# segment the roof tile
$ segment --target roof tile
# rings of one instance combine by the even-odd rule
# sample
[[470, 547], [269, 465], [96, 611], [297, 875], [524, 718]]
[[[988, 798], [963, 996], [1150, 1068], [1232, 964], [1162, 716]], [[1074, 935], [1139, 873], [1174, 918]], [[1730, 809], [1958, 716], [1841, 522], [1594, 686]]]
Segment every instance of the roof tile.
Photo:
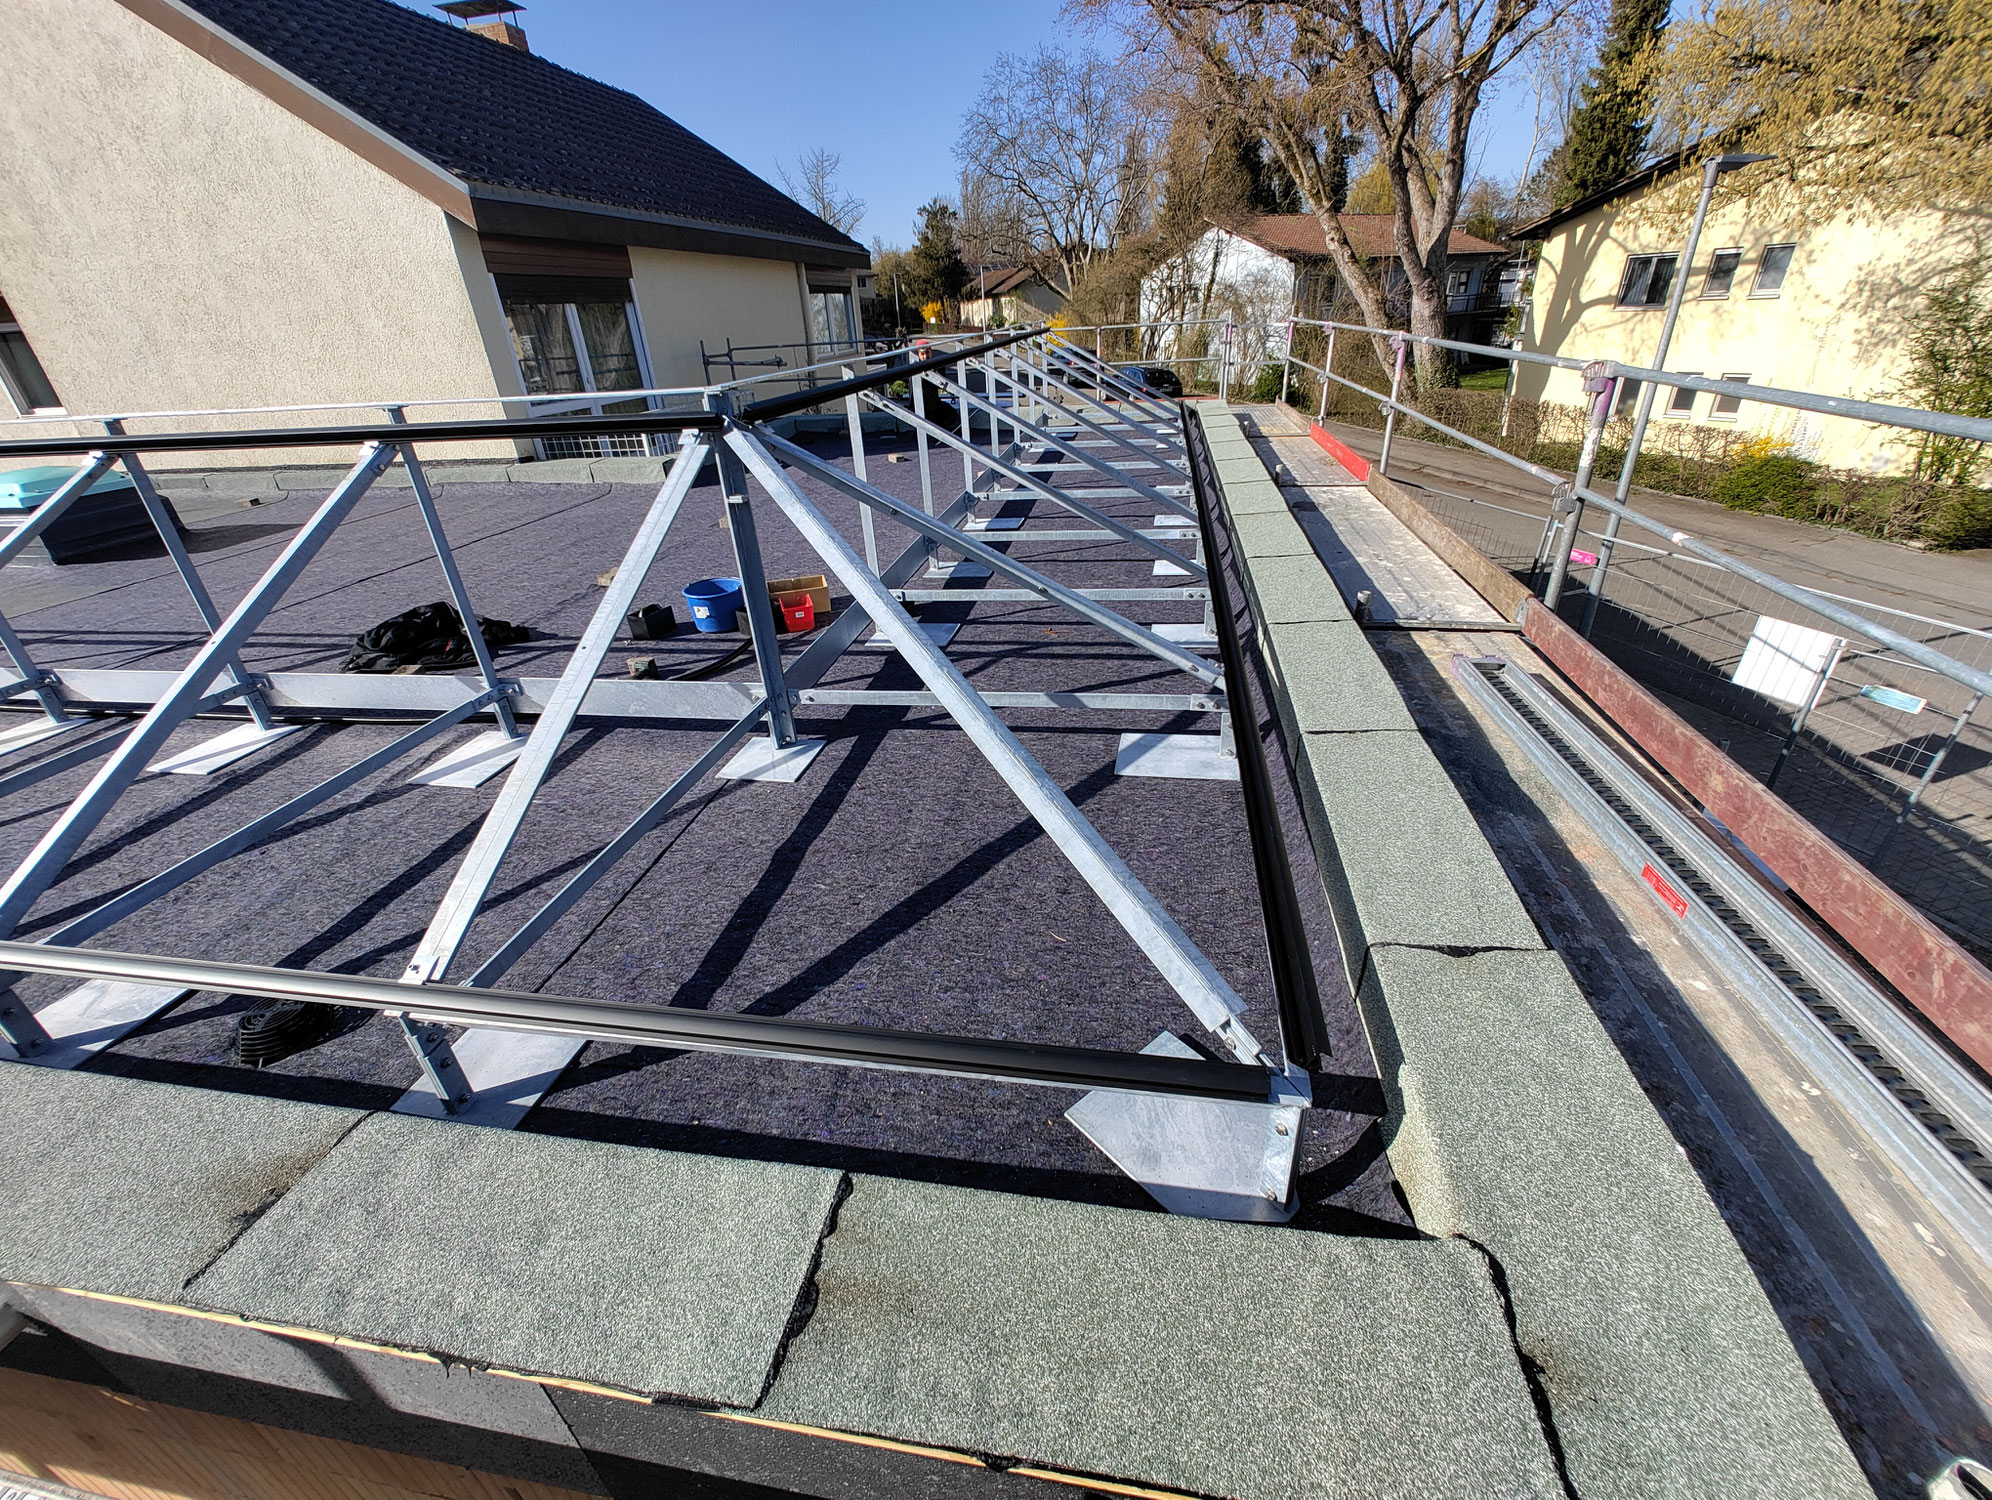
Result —
[[854, 251], [863, 247], [640, 98], [527, 53], [483, 38], [386, 0], [316, 0], [296, 6], [261, 0], [185, 0], [189, 7], [249, 47], [320, 90], [405, 146], [472, 184], [781, 235]]
[[[1257, 216], [1230, 227], [1236, 234], [1277, 253], [1322, 256], [1328, 255], [1326, 233], [1321, 223], [1311, 213]], [[1385, 214], [1341, 214], [1339, 218], [1356, 252], [1367, 259], [1394, 254], [1393, 216]], [[1451, 255], [1506, 254], [1507, 247], [1478, 238], [1455, 228], [1449, 234], [1448, 250]]]

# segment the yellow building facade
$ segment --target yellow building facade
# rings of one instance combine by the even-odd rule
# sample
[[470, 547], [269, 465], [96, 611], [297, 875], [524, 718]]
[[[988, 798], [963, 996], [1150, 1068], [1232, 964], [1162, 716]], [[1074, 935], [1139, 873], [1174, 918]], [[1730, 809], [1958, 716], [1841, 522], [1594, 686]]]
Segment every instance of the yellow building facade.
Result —
[[[1929, 288], [1978, 256], [1978, 240], [1968, 220], [1930, 212], [1869, 217], [1756, 207], [1740, 194], [1712, 206], [1691, 265], [1666, 368], [1671, 371], [1857, 399], [1912, 404], [1901, 390], [1909, 359], [1911, 325]], [[1516, 234], [1541, 239], [1523, 347], [1563, 357], [1652, 367], [1693, 206], [1693, 196], [1649, 175], [1529, 225]], [[1672, 424], [1718, 425], [1775, 439], [1797, 455], [1829, 466], [1884, 472], [1901, 469], [1914, 457], [1901, 432], [1847, 419], [1824, 417], [1676, 388], [1663, 388], [1655, 398], [1653, 430]], [[1577, 371], [1522, 364], [1515, 391], [1527, 399], [1582, 406], [1581, 377]], [[1629, 381], [1619, 395], [1620, 410], [1629, 415], [1639, 393]]]

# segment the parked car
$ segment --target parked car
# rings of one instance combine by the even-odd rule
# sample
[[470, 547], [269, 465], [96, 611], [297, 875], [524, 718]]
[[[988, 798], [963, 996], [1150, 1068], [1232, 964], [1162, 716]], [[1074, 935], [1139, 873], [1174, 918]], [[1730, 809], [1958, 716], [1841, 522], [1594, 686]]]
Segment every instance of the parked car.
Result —
[[1116, 367], [1121, 373], [1132, 378], [1153, 394], [1174, 398], [1183, 396], [1183, 385], [1173, 370], [1166, 366], [1154, 366], [1130, 364]]

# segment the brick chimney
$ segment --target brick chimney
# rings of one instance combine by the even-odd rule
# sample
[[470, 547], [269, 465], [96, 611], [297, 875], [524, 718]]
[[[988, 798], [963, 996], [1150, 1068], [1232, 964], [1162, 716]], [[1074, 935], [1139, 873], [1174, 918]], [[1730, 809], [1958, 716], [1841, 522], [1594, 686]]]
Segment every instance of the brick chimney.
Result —
[[444, 0], [435, 7], [448, 14], [464, 25], [470, 32], [524, 52], [530, 52], [526, 34], [513, 18], [524, 7], [515, 0]]

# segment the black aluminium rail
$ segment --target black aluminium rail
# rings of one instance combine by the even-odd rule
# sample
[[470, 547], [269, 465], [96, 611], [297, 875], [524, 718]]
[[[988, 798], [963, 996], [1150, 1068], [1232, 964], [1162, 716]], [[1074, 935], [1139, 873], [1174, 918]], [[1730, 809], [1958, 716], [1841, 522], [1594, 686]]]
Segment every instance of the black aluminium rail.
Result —
[[432, 982], [414, 986], [381, 978], [0, 940], [0, 965], [8, 970], [181, 987], [268, 999], [349, 1006], [416, 1016], [449, 1024], [496, 1026], [670, 1048], [741, 1052], [803, 1060], [977, 1077], [1082, 1090], [1102, 1088], [1216, 1100], [1266, 1103], [1273, 1075], [1261, 1066], [1049, 1044], [1002, 1041], [633, 1003], [598, 1001]]
[[1222, 486], [1214, 471], [1201, 421], [1187, 404], [1179, 404], [1209, 581], [1230, 710], [1277, 1007], [1287, 1059], [1310, 1069], [1330, 1051], [1316, 982], [1268, 766], [1258, 731], [1258, 718], [1213, 523], [1221, 509], [1227, 535], [1235, 535]]
[[[232, 451], [260, 448], [338, 447], [371, 442], [404, 445], [576, 436], [615, 436], [691, 430], [718, 431], [728, 420], [721, 412], [650, 412], [627, 414], [475, 419], [463, 421], [328, 425], [234, 431], [70, 436], [0, 441], [0, 460], [73, 456], [93, 452], [132, 453]], [[734, 413], [735, 420], [752, 423], [788, 415], [997, 350], [1044, 332], [1033, 327], [973, 346], [890, 366], [844, 381], [749, 404]], [[524, 397], [491, 397], [493, 401], [520, 400]]]

